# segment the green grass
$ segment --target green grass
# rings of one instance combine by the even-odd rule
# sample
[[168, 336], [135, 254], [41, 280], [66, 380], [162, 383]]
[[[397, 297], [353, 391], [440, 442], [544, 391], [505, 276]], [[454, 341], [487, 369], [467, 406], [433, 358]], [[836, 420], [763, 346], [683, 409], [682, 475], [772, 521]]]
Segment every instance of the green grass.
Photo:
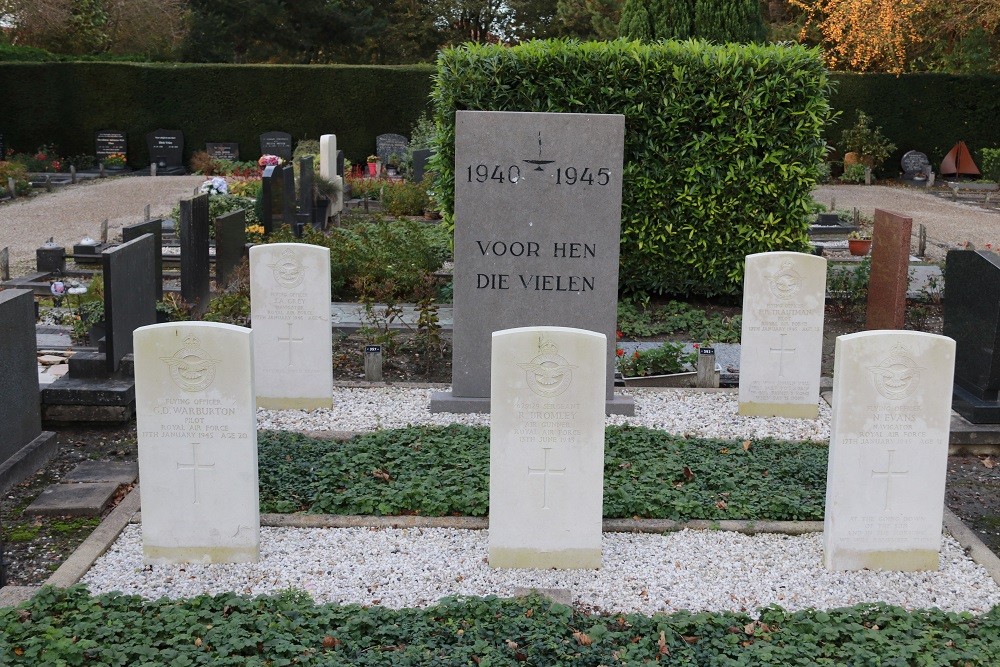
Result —
[[[452, 515], [484, 516], [488, 513], [489, 428], [452, 425], [445, 427], [414, 427], [363, 434], [345, 442], [313, 439], [289, 432], [263, 432], [259, 433], [260, 508], [266, 512], [445, 516]], [[827, 460], [826, 446], [814, 443], [765, 440], [750, 441], [686, 438], [640, 427], [609, 427], [605, 432], [604, 513], [607, 518], [810, 520], [823, 519]]]

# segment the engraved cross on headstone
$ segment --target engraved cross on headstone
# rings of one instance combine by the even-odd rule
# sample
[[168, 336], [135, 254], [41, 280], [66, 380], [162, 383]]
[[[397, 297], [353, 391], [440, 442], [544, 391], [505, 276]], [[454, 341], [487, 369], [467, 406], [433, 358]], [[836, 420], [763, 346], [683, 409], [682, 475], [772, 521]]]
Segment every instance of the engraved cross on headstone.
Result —
[[192, 464], [177, 462], [177, 470], [191, 470], [193, 473], [193, 504], [198, 504], [198, 471], [203, 470], [214, 470], [216, 464], [198, 464], [197, 448], [200, 443], [192, 443], [193, 460]]
[[892, 477], [895, 476], [905, 477], [910, 472], [907, 470], [903, 471], [893, 470], [893, 457], [895, 450], [888, 450], [888, 462], [885, 470], [881, 471], [871, 470], [872, 478], [881, 477], [886, 477], [886, 483], [884, 507], [884, 511], [890, 510]]
[[280, 343], [288, 343], [288, 365], [290, 368], [293, 364], [292, 359], [292, 343], [303, 342], [304, 338], [300, 337], [296, 338], [292, 336], [293, 322], [288, 322], [288, 337], [284, 337], [278, 336], [276, 340]]
[[787, 334], [782, 333], [780, 336], [780, 346], [777, 348], [771, 347], [769, 352], [779, 354], [779, 377], [783, 377], [783, 360], [785, 354], [793, 354], [797, 348], [786, 348], [784, 340]]
[[543, 475], [543, 504], [542, 509], [549, 509], [547, 499], [547, 495], [548, 479], [550, 475], [555, 475], [562, 476], [566, 469], [565, 467], [557, 469], [549, 467], [548, 454], [552, 448], [543, 448], [543, 468], [528, 468], [528, 475]]

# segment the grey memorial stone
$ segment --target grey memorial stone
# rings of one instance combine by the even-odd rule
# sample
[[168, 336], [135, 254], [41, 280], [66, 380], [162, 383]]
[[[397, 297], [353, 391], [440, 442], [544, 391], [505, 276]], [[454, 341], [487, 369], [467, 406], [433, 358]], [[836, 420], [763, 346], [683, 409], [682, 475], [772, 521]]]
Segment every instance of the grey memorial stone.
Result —
[[31, 474], [55, 452], [54, 434], [42, 431], [36, 353], [34, 298], [30, 290], [8, 289], [0, 292], [0, 416], [0, 424], [4, 425], [0, 441], [0, 491], [5, 491]]
[[275, 155], [285, 160], [292, 160], [292, 135], [286, 132], [276, 131], [271, 131], [259, 134], [260, 150], [262, 155], [266, 154]]
[[427, 163], [434, 152], [429, 149], [418, 149], [413, 152], [413, 159], [411, 180], [418, 182], [422, 182]]
[[901, 160], [901, 166], [904, 172], [904, 177], [913, 177], [922, 171], [925, 176], [929, 173], [931, 165], [926, 154], [915, 150], [911, 150], [904, 154]]
[[432, 394], [431, 412], [489, 412], [491, 333], [517, 327], [549, 325], [578, 328], [607, 335], [606, 410], [629, 415], [635, 409], [630, 397], [615, 397], [613, 392], [624, 135], [624, 116], [618, 115], [459, 111], [456, 117], [456, 146], [454, 315], [452, 391]]
[[405, 156], [407, 152], [409, 144], [409, 140], [403, 135], [389, 133], [380, 135], [376, 137], [376, 153], [384, 166], [392, 163], [398, 164]]
[[239, 144], [234, 142], [208, 142], [206, 145], [206, 151], [212, 159], [235, 161], [239, 161]]
[[62, 477], [60, 483], [88, 483], [111, 482], [119, 484], [132, 484], [138, 476], [138, 467], [136, 462], [92, 461], [82, 461], [71, 471]]
[[100, 516], [120, 485], [114, 482], [92, 483], [56, 484], [47, 487], [25, 510], [25, 514], [56, 516]]
[[222, 289], [232, 278], [237, 268], [243, 259], [247, 242], [246, 231], [246, 212], [242, 210], [237, 210], [222, 216], [217, 217], [215, 221], [216, 255], [215, 260], [217, 289]]
[[113, 130], [98, 130], [95, 134], [95, 155], [98, 161], [100, 161], [113, 154], [119, 154], [127, 155], [127, 133], [123, 131]]
[[172, 130], [158, 129], [147, 134], [147, 145], [151, 163], [156, 164], [158, 168], [182, 167], [183, 163], [184, 136], [180, 130]]
[[184, 301], [200, 312], [207, 308], [210, 286], [209, 219], [209, 195], [202, 194], [180, 202], [181, 289], [181, 295]]
[[155, 237], [151, 234], [146, 234], [102, 253], [104, 275], [105, 345], [107, 369], [110, 374], [116, 372], [123, 357], [133, 351], [133, 333], [137, 328], [156, 323], [156, 286], [154, 260], [156, 254]]
[[162, 244], [163, 230], [162, 219], [148, 220], [121, 228], [123, 242], [131, 241], [145, 234], [152, 234], [154, 238], [154, 255], [153, 260], [154, 270], [153, 274], [156, 287], [156, 301], [162, 300], [163, 296]]
[[10, 271], [9, 248], [5, 246], [4, 248], [0, 249], [0, 280], [5, 281], [10, 280]]

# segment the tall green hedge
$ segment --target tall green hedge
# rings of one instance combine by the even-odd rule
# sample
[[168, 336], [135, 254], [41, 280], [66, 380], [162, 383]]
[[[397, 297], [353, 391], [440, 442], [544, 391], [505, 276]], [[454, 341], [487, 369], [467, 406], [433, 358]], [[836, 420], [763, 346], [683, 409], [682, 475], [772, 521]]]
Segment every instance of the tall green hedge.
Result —
[[3, 99], [0, 127], [6, 145], [20, 151], [32, 151], [41, 144], [56, 143], [63, 155], [94, 154], [94, 131], [113, 128], [128, 131], [129, 162], [133, 167], [149, 164], [145, 134], [158, 128], [183, 130], [185, 137], [185, 161], [209, 141], [238, 141], [243, 159], [255, 159], [259, 154], [258, 134], [277, 129], [291, 133], [294, 140], [335, 133], [340, 147], [351, 160], [364, 162], [365, 156], [374, 152], [376, 135], [391, 132], [408, 135], [415, 120], [428, 109], [432, 65], [386, 67], [325, 65], [321, 66], [94, 63], [68, 63], [0, 63], [0, 89]]
[[669, 42], [646, 45], [635, 42], [588, 43], [548, 41], [508, 48], [470, 44], [440, 52], [434, 90], [435, 118], [439, 126], [436, 188], [446, 213], [453, 212], [455, 111], [461, 109], [625, 114], [626, 120], [620, 283], [623, 291], [710, 295], [736, 293], [741, 289], [744, 255], [771, 250], [803, 250], [807, 247], [806, 218], [823, 148], [819, 139], [831, 112], [828, 100], [829, 78], [817, 51], [803, 48], [748, 45], [713, 46], [703, 42]]

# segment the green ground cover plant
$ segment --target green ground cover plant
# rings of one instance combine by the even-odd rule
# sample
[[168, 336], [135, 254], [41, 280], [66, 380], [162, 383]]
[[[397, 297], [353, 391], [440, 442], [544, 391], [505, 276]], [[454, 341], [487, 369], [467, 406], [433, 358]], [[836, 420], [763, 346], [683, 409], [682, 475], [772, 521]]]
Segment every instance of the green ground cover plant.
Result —
[[[365, 433], [345, 442], [321, 440], [290, 432], [261, 432], [258, 437], [261, 510], [265, 512], [443, 516], [452, 515], [484, 516], [488, 513], [489, 428], [452, 425], [445, 427], [424, 426]], [[823, 520], [827, 461], [826, 446], [819, 443], [760, 440], [735, 441], [678, 436], [640, 427], [610, 427], [606, 430], [604, 513], [607, 518], [645, 517], [682, 520], [699, 519]]]
[[693, 341], [708, 343], [739, 343], [741, 333], [741, 316], [728, 317], [718, 313], [709, 313], [698, 307], [682, 301], [670, 301], [661, 305], [650, 305], [648, 298], [642, 299], [623, 299], [619, 301], [617, 313], [617, 328], [624, 336], [642, 338], [660, 335], [685, 334]]
[[377, 606], [314, 604], [305, 593], [290, 591], [278, 595], [250, 598], [231, 593], [172, 601], [165, 598], [153, 601], [114, 593], [94, 597], [81, 584], [67, 589], [45, 588], [22, 608], [0, 608], [0, 660], [5, 665], [209, 665], [218, 666], [345, 665], [474, 665], [481, 667], [527, 665], [716, 665], [720, 666], [859, 665], [987, 666], [1000, 663], [1000, 607], [978, 616], [934, 610], [908, 610], [879, 603], [827, 611], [808, 610], [789, 612], [775, 606], [763, 608], [756, 619], [745, 613], [598, 614], [585, 612], [534, 596], [519, 598], [445, 598], [430, 608], [393, 610]]

